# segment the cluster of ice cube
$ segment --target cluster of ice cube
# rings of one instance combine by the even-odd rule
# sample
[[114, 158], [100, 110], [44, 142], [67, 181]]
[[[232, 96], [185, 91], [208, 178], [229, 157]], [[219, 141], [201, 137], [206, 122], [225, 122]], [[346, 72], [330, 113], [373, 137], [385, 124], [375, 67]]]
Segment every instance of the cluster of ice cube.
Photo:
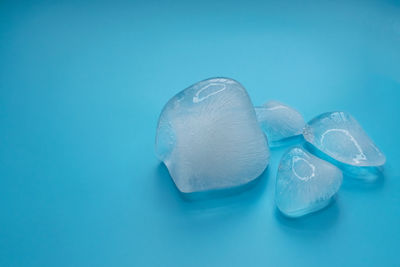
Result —
[[341, 186], [343, 177], [342, 171], [358, 174], [362, 176], [372, 168], [380, 168], [385, 162], [385, 157], [352, 116], [345, 112], [329, 112], [316, 117], [306, 124], [301, 114], [287, 105], [274, 101], [270, 101], [260, 107], [254, 107], [244, 87], [236, 81], [228, 78], [212, 78], [197, 83], [187, 88], [176, 95], [166, 104], [159, 118], [156, 140], [156, 153], [160, 160], [166, 165], [173, 180], [180, 191], [185, 193], [202, 192], [236, 187], [246, 184], [260, 176], [268, 165], [270, 156], [269, 147], [285, 144], [290, 139], [303, 136], [307, 145], [291, 147], [282, 157], [277, 174], [275, 197], [277, 207], [284, 214], [291, 217], [298, 217], [323, 208], [330, 202]]

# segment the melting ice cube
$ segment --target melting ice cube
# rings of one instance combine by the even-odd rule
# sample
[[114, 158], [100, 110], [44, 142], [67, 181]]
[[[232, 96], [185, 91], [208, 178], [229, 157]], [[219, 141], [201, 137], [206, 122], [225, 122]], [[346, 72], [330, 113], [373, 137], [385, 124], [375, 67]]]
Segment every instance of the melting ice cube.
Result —
[[270, 101], [259, 107], [255, 107], [257, 118], [261, 127], [266, 134], [268, 138], [269, 144], [272, 146], [277, 146], [281, 144], [285, 140], [289, 138], [301, 135], [305, 126], [305, 122], [302, 116], [299, 112], [292, 108], [286, 105], [276, 101]]
[[180, 191], [188, 193], [233, 187], [245, 184], [253, 180], [261, 174], [269, 163], [269, 150], [267, 140], [257, 122], [255, 111], [248, 95], [244, 87], [236, 81], [226, 78], [213, 78], [196, 83], [174, 96], [165, 106], [160, 116], [157, 129], [156, 144], [156, 152], [158, 156], [166, 165], [173, 180]]
[[325, 154], [337, 161], [346, 164], [359, 167], [374, 167], [381, 166], [385, 163], [386, 159], [382, 152], [377, 147], [364, 131], [358, 122], [349, 114], [345, 112], [328, 112], [318, 116], [309, 122], [306, 126], [303, 134], [306, 141]]
[[279, 167], [277, 175], [276, 186], [275, 199], [277, 206], [281, 212], [290, 217], [298, 217], [316, 211], [325, 207], [340, 188], [342, 181], [342, 172], [335, 166], [325, 161], [314, 156], [300, 147], [294, 147], [287, 151], [282, 158]]

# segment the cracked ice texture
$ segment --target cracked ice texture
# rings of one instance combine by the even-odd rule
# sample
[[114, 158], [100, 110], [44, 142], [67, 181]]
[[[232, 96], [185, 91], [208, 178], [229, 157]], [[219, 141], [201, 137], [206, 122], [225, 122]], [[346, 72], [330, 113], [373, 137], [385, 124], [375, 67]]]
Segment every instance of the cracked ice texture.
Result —
[[187, 193], [227, 188], [245, 184], [260, 176], [268, 164], [269, 158], [269, 150], [267, 140], [257, 122], [254, 108], [244, 87], [236, 81], [226, 78], [213, 78], [196, 83], [174, 96], [165, 106], [160, 116], [157, 129], [156, 144], [156, 154], [166, 165], [173, 180], [180, 191]]
[[349, 114], [345, 112], [328, 112], [318, 116], [309, 122], [306, 126], [303, 134], [306, 141], [325, 154], [341, 163], [359, 167], [374, 167], [384, 165], [386, 158], [364, 131], [358, 122]]
[[311, 154], [300, 147], [294, 147], [285, 153], [281, 160], [277, 175], [275, 199], [277, 206], [281, 212], [290, 217], [298, 217], [318, 210], [323, 208], [328, 204], [339, 189], [342, 183], [343, 177], [342, 172], [335, 166]]
[[286, 105], [276, 101], [270, 101], [259, 107], [255, 107], [257, 118], [261, 127], [268, 137], [268, 141], [273, 145], [278, 145], [280, 141], [292, 137], [297, 136], [302, 134], [305, 122], [301, 114], [296, 110]]

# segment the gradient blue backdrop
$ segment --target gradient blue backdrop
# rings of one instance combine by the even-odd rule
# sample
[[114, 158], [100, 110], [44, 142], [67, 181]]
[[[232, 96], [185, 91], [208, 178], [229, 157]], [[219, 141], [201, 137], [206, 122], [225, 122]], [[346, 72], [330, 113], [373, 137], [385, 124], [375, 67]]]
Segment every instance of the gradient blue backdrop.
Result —
[[[4, 1], [0, 1], [0, 266], [175, 266], [400, 266], [400, 107], [400, 1], [208, 1], [67, 1]], [[153, 146], [157, 119], [164, 104], [171, 96], [193, 83], [211, 76], [225, 76], [235, 78], [247, 88], [255, 105], [274, 98], [300, 109], [307, 120], [324, 111], [345, 110], [353, 114], [388, 158], [384, 178], [373, 184], [346, 182], [334, 204], [324, 211], [299, 220], [287, 220], [277, 213], [274, 204], [275, 174], [283, 149], [273, 150], [270, 166], [254, 187], [244, 193], [226, 198], [193, 202], [187, 201], [180, 196], [166, 170], [156, 159]]]

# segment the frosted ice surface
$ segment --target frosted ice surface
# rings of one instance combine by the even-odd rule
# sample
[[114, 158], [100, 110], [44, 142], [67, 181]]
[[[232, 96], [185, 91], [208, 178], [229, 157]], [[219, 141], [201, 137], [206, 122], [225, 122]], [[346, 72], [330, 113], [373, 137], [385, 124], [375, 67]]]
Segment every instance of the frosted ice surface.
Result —
[[180, 191], [188, 193], [233, 187], [245, 184], [253, 180], [261, 174], [269, 163], [269, 150], [267, 141], [261, 129], [258, 125], [254, 108], [244, 87], [236, 81], [226, 78], [213, 78], [196, 83], [174, 96], [165, 106], [160, 116], [157, 129], [156, 144], [156, 152], [158, 156], [166, 165], [172, 178]]
[[280, 141], [292, 137], [297, 136], [302, 134], [305, 122], [302, 116], [299, 112], [292, 108], [286, 105], [276, 101], [270, 101], [259, 107], [255, 107], [257, 118], [261, 127], [266, 134], [268, 138], [270, 145], [278, 145]]
[[340, 163], [361, 167], [382, 166], [386, 160], [384, 155], [367, 135], [357, 121], [349, 114], [345, 112], [328, 112], [318, 116], [309, 122], [306, 126], [303, 134], [306, 141], [322, 152]]
[[327, 205], [339, 189], [341, 185], [343, 176], [341, 171], [333, 165], [311, 154], [300, 147], [294, 147], [285, 153], [281, 160], [277, 174], [275, 200], [280, 211], [290, 217], [298, 217], [321, 209]]

